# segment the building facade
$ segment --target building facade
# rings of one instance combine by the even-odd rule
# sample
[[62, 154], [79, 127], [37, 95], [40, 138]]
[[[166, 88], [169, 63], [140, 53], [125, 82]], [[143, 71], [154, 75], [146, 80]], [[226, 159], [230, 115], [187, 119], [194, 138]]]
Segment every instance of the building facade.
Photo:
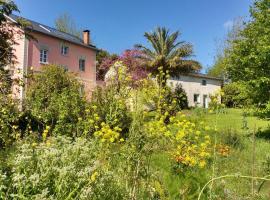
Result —
[[177, 77], [171, 78], [168, 82], [168, 84], [175, 88], [177, 84], [181, 84], [187, 95], [188, 102], [188, 106], [191, 107], [196, 107], [196, 106], [200, 107], [209, 108], [208, 107], [210, 100], [210, 95], [213, 95], [221, 89], [223, 83], [222, 79], [207, 76], [203, 74], [190, 74], [186, 75], [181, 75]]
[[[17, 59], [16, 65], [10, 66], [10, 68], [13, 78], [19, 78], [24, 79], [24, 75], [27, 74], [30, 67], [35, 72], [41, 72], [43, 67], [49, 64], [55, 64], [61, 66], [70, 72], [75, 74], [79, 81], [81, 82], [86, 93], [88, 96], [92, 92], [96, 85], [96, 58], [97, 48], [93, 45], [91, 43], [90, 31], [86, 30], [82, 32], [82, 39], [64, 32], [59, 31], [55, 29], [30, 20], [27, 20], [30, 24], [28, 31], [30, 31], [31, 38], [26, 37], [26, 34], [22, 34], [16, 37], [17, 45], [14, 46], [14, 53]], [[13, 91], [15, 98], [22, 100], [25, 96], [25, 87], [14, 86]], [[7, 16], [9, 23], [16, 23], [18, 17], [14, 15]], [[14, 28], [20, 28], [15, 26], [14, 26]]]

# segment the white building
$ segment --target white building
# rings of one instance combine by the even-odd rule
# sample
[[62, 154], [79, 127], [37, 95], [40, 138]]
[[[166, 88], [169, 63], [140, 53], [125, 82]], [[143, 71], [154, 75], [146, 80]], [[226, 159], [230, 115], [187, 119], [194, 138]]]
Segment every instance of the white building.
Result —
[[195, 73], [194, 74], [182, 75], [172, 78], [168, 80], [168, 84], [173, 86], [174, 87], [178, 84], [180, 83], [185, 91], [187, 95], [188, 101], [188, 105], [189, 107], [193, 107], [197, 106], [207, 108], [210, 101], [210, 95], [212, 95], [216, 92], [221, 89], [222, 83], [222, 79], [217, 78], [208, 76], [203, 74]]

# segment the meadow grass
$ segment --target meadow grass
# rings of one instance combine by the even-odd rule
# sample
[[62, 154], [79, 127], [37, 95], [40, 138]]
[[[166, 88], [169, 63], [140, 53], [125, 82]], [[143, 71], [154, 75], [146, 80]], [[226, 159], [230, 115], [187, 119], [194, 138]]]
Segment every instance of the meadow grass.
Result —
[[[200, 113], [199, 117], [197, 112], [193, 110], [183, 111], [191, 118], [202, 120], [209, 126], [212, 127], [216, 125], [217, 129], [217, 143], [220, 144], [228, 142], [227, 132], [232, 133], [237, 136], [230, 138], [229, 143], [238, 138], [240, 142], [236, 145], [230, 147], [230, 152], [228, 156], [218, 156], [215, 161], [215, 177], [230, 174], [252, 175], [253, 156], [253, 147], [252, 132], [259, 129], [266, 131], [270, 129], [269, 127], [270, 121], [260, 119], [253, 116], [247, 116], [246, 119], [248, 129], [243, 129], [243, 110], [239, 109], [226, 109], [226, 112], [217, 115], [206, 112]], [[216, 181], [214, 185], [215, 189], [213, 191], [217, 193], [224, 193], [223, 198], [230, 199], [251, 199], [251, 179], [231, 178], [223, 180]], [[177, 194], [179, 194], [180, 188], [186, 183], [181, 174], [178, 177], [173, 173], [168, 155], [160, 153], [153, 157], [153, 163], [163, 176], [163, 180], [170, 195], [170, 199], [177, 199]], [[266, 175], [263, 164], [270, 155], [270, 140], [255, 137], [255, 160], [254, 165], [255, 171], [255, 175], [262, 177]], [[261, 194], [260, 199], [270, 199], [270, 183], [266, 183], [258, 195]], [[204, 175], [207, 179], [211, 179], [212, 174], [211, 165], [204, 170]], [[255, 192], [257, 191], [262, 181], [255, 181]], [[201, 176], [202, 174], [198, 172], [197, 176]], [[190, 177], [186, 177], [187, 181]]]

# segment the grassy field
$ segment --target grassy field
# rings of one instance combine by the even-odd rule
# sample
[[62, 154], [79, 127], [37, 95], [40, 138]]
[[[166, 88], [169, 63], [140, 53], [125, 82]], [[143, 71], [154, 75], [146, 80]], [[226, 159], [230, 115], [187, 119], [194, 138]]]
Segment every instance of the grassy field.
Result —
[[[195, 177], [190, 177], [190, 174], [183, 175], [179, 173], [179, 178], [175, 178], [170, 166], [170, 161], [167, 155], [163, 154], [158, 154], [153, 158], [153, 162], [163, 176], [165, 183], [169, 189], [170, 199], [179, 199], [178, 193], [185, 190], [185, 185], [193, 184], [198, 184], [202, 185], [209, 180], [210, 180], [213, 175], [216, 177], [231, 174], [248, 175], [246, 176], [252, 175], [252, 170], [254, 167], [254, 176], [263, 177], [268, 174], [265, 163], [268, 161], [270, 167], [270, 140], [256, 137], [255, 140], [255, 152], [253, 149], [253, 144], [252, 133], [256, 128], [256, 132], [260, 129], [268, 134], [270, 121], [262, 120], [255, 117], [249, 116], [246, 119], [248, 129], [244, 130], [242, 127], [244, 122], [242, 115], [243, 111], [239, 109], [227, 109], [224, 113], [216, 115], [205, 112], [200, 112], [192, 110], [184, 112], [192, 118], [202, 120], [208, 125], [212, 127], [216, 125], [218, 130], [216, 140], [216, 144], [224, 144], [229, 146], [229, 156], [217, 156], [210, 164], [208, 168], [198, 172], [192, 173]], [[224, 193], [223, 199], [251, 199], [251, 191], [252, 185], [250, 179], [234, 178], [229, 178], [214, 182], [213, 191], [219, 194]], [[256, 199], [270, 199], [270, 184], [268, 183], [264, 184], [259, 193], [258, 190], [262, 182], [260, 181], [255, 181], [255, 186], [254, 190], [257, 197]], [[188, 197], [187, 199], [196, 199], [196, 194], [192, 197]], [[196, 179], [196, 173], [200, 178]], [[216, 199], [220, 199], [219, 195]], [[194, 181], [194, 183], [189, 182]]]

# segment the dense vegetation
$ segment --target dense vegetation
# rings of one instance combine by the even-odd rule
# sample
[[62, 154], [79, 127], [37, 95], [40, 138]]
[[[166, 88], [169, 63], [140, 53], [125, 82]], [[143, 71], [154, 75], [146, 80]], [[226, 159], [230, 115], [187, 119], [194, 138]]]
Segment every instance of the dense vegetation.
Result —
[[[195, 108], [187, 111], [187, 95], [180, 84], [174, 90], [164, 84], [173, 72], [187, 68], [192, 71], [197, 69], [190, 66], [200, 67], [197, 62], [188, 61], [183, 58], [190, 55], [191, 49], [185, 49], [176, 40], [179, 32], [171, 34], [165, 29], [158, 28], [156, 32], [145, 34], [155, 48], [148, 49], [140, 45], [140, 50], [127, 51], [120, 57], [106, 59], [110, 65], [106, 86], [95, 90], [88, 101], [79, 81], [74, 75], [55, 65], [46, 65], [41, 73], [35, 74], [29, 69], [27, 86], [21, 79], [17, 82], [27, 87], [27, 97], [22, 105], [12, 98], [11, 86], [5, 79], [1, 79], [0, 108], [0, 199], [127, 199], [131, 200], [144, 199], [263, 199], [269, 199], [270, 188], [269, 121], [256, 118], [253, 114], [254, 109], [228, 109], [218, 100], [222, 95], [227, 105], [239, 106], [250, 105], [251, 95], [245, 81], [231, 84], [211, 96], [209, 109]], [[147, 74], [137, 74], [136, 65]], [[266, 1], [258, 1], [254, 6], [263, 5]], [[144, 68], [150, 61], [153, 65]], [[149, 58], [145, 60], [146, 50]], [[158, 78], [153, 80], [153, 75]]]
[[[270, 51], [269, 47], [270, 41], [270, 28], [269, 24], [270, 20], [270, 15], [269, 10], [270, 4], [270, 0], [255, 0], [253, 5], [250, 9], [250, 21], [240, 24], [238, 22], [228, 36], [225, 47], [221, 55], [219, 55], [215, 64], [209, 72], [211, 74], [222, 76], [229, 80], [229, 85], [232, 84], [226, 88], [229, 96], [233, 93], [236, 94], [234, 98], [238, 99], [237, 103], [233, 106], [247, 106], [247, 101], [251, 107], [252, 106], [256, 107], [256, 113], [262, 117], [269, 118], [270, 96], [269, 90], [270, 86], [270, 56], [269, 58]], [[238, 89], [238, 94], [234, 93], [235, 89]], [[232, 98], [230, 96], [226, 99]]]

